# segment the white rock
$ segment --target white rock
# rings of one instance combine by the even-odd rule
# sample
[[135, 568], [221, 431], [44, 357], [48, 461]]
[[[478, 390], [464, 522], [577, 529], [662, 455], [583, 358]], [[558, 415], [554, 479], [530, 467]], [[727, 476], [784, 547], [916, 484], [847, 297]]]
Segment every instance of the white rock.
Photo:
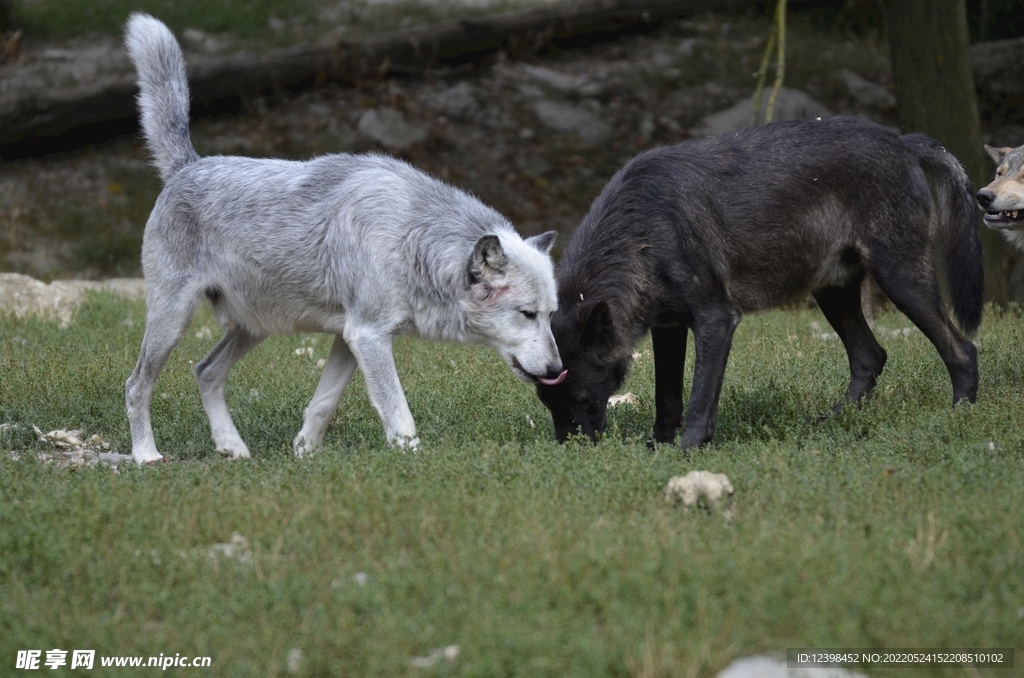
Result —
[[611, 396], [608, 401], [608, 407], [614, 407], [623, 404], [631, 405], [631, 406], [636, 407], [638, 403], [638, 400], [636, 395], [632, 393], [627, 393], [623, 394], [619, 394]]
[[[752, 95], [730, 108], [705, 117], [690, 133], [694, 136], [711, 136], [739, 130], [750, 126], [753, 109], [754, 96]], [[834, 115], [832, 111], [803, 91], [782, 87], [779, 91], [772, 120], [809, 119]], [[763, 91], [761, 107], [757, 122], [762, 122], [772, 90], [771, 86], [766, 86]]]
[[411, 668], [425, 669], [433, 666], [442, 661], [451, 663], [458, 659], [461, 653], [461, 649], [459, 645], [450, 645], [443, 648], [439, 648], [434, 650], [426, 656], [414, 657], [410, 660], [409, 664]]
[[244, 536], [237, 532], [233, 532], [229, 542], [212, 544], [207, 550], [207, 554], [212, 560], [220, 557], [237, 560], [242, 563], [246, 563], [252, 560], [252, 553], [248, 546], [247, 540]]
[[533, 107], [538, 120], [549, 128], [564, 132], [572, 132], [585, 141], [596, 144], [606, 139], [611, 133], [611, 126], [586, 107], [563, 103], [545, 99], [534, 101]]
[[286, 668], [289, 674], [295, 675], [301, 671], [304, 655], [303, 651], [298, 648], [293, 648], [287, 653], [286, 660]]
[[199, 29], [193, 28], [185, 28], [181, 35], [183, 42], [193, 49], [209, 54], [215, 54], [223, 50], [225, 45], [222, 40], [217, 37]]
[[842, 668], [832, 667], [788, 668], [786, 662], [762, 655], [738, 658], [719, 673], [716, 678], [868, 678], [863, 674]]
[[401, 150], [426, 139], [428, 133], [426, 128], [416, 123], [408, 121], [401, 112], [390, 108], [379, 108], [365, 111], [360, 117], [357, 126], [359, 131], [383, 145], [397, 150]]
[[[52, 444], [56, 449], [52, 451], [39, 451], [37, 456], [41, 463], [53, 464], [59, 467], [75, 467], [94, 466], [101, 463], [116, 468], [117, 464], [130, 460], [131, 456], [108, 451], [111, 445], [96, 434], [88, 437], [80, 430], [57, 429], [46, 433], [33, 424], [32, 428], [38, 440]], [[16, 427], [8, 424], [0, 425], [0, 431]]]
[[673, 503], [682, 502], [685, 507], [696, 506], [701, 502], [711, 511], [715, 512], [724, 509], [728, 512], [731, 508], [731, 501], [734, 493], [734, 489], [727, 475], [703, 471], [692, 471], [685, 476], [677, 476], [670, 479], [667, 486], [665, 494], [666, 501]]
[[548, 68], [521, 63], [511, 67], [509, 71], [542, 86], [561, 93], [586, 97], [598, 95], [602, 92], [603, 88], [601, 84], [583, 77], [570, 75]]
[[454, 118], [468, 119], [480, 110], [477, 88], [466, 80], [457, 84], [433, 94], [425, 99], [425, 103], [432, 108]]
[[884, 87], [868, 80], [851, 70], [843, 68], [837, 74], [851, 96], [859, 103], [864, 106], [881, 110], [890, 110], [896, 108], [896, 97]]
[[108, 291], [136, 298], [144, 297], [145, 289], [143, 279], [113, 279], [101, 281], [87, 281], [73, 280], [57, 281], [47, 284], [24, 275], [9, 273], [0, 273], [0, 313], [12, 313], [19, 318], [33, 316], [59, 321], [62, 327], [68, 327], [76, 310], [85, 299], [86, 290]]

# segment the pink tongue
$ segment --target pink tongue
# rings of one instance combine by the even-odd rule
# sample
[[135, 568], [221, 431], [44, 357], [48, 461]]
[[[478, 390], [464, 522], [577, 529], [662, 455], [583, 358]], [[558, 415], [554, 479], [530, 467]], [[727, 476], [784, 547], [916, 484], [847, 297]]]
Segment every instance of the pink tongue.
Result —
[[563, 370], [559, 375], [559, 376], [553, 379], [550, 379], [542, 377], [538, 377], [538, 379], [542, 384], [551, 386], [556, 385], [562, 382], [565, 378], [567, 374], [567, 370]]

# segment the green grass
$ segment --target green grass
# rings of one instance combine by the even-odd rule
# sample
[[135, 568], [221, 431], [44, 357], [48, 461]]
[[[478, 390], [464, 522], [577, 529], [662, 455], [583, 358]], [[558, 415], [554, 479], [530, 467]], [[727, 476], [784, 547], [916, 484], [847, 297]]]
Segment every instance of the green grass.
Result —
[[[196, 337], [213, 319], [204, 309], [159, 380], [153, 415], [158, 445], [180, 462], [156, 467], [62, 469], [37, 462], [33, 454], [0, 455], [0, 671], [10, 672], [16, 649], [95, 649], [98, 655], [210, 655], [216, 663], [203, 676], [286, 676], [288, 654], [300, 650], [302, 676], [712, 676], [736, 656], [791, 647], [1014, 647], [1024, 649], [1024, 421], [1022, 407], [1024, 316], [989, 311], [978, 340], [983, 378], [978, 405], [951, 410], [949, 380], [932, 346], [919, 334], [882, 341], [891, 357], [872, 401], [817, 425], [803, 418], [826, 411], [845, 385], [846, 362], [839, 343], [815, 337], [827, 328], [818, 312], [796, 311], [750, 316], [738, 329], [722, 397], [717, 439], [688, 458], [670, 446], [651, 452], [642, 443], [652, 424], [653, 366], [647, 342], [625, 388], [639, 395], [639, 408], [614, 410], [610, 435], [598, 445], [555, 445], [547, 412], [490, 350], [401, 341], [395, 354], [423, 445], [416, 454], [389, 449], [360, 379], [354, 380], [320, 454], [298, 461], [288, 451], [329, 342], [310, 336], [272, 338], [235, 368], [227, 399], [255, 459], [228, 463], [214, 453], [190, 368], [216, 341]], [[142, 335], [143, 306], [98, 294], [66, 330], [43, 321], [0, 318], [0, 421], [17, 425], [0, 433], [0, 450], [44, 450], [29, 428], [84, 428], [129, 451], [122, 392]], [[736, 489], [737, 516], [731, 521], [669, 506], [661, 495], [669, 477], [696, 469], [726, 472]], [[233, 531], [245, 536], [252, 554], [246, 561], [209, 557], [209, 546], [230, 540]], [[454, 643], [462, 649], [457, 661], [415, 670], [408, 661]], [[1010, 676], [1014, 671], [916, 669], [914, 676]], [[877, 325], [897, 329], [909, 323], [889, 313]], [[310, 344], [315, 355], [295, 355]]]

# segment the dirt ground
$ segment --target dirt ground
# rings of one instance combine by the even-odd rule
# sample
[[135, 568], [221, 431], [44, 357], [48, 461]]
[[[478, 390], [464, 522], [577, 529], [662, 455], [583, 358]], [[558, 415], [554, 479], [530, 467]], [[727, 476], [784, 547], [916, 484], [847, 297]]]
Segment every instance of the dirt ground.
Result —
[[[431, 72], [426, 78], [364, 83], [357, 87], [329, 86], [295, 95], [284, 93], [252, 101], [240, 114], [194, 121], [193, 140], [200, 154], [235, 154], [303, 159], [322, 153], [380, 151], [392, 153], [474, 194], [511, 218], [524, 235], [557, 228], [562, 245], [614, 170], [642, 149], [703, 134], [722, 120], [706, 118], [751, 96], [770, 24], [762, 18], [708, 15], [693, 21], [670, 22], [653, 33], [515, 62], [499, 57], [477, 69]], [[160, 187], [139, 138], [128, 137], [45, 158], [4, 162], [0, 168], [0, 269], [48, 279], [139, 275], [138, 254], [145, 220]], [[887, 47], [877, 34], [857, 35], [841, 30], [822, 31], [796, 15], [790, 25], [786, 86], [779, 117], [815, 115], [821, 111], [859, 115], [896, 127]], [[1024, 142], [1019, 128], [985, 132], [1003, 145]], [[202, 55], [189, 50], [190, 60]]]

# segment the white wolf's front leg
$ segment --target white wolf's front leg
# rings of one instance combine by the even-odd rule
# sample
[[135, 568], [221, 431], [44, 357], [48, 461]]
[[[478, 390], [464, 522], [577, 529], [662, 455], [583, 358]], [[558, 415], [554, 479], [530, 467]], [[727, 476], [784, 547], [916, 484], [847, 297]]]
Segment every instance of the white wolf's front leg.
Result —
[[415, 448], [418, 444], [414, 420], [408, 406], [395, 366], [392, 350], [393, 339], [390, 334], [369, 326], [345, 326], [344, 339], [355, 355], [365, 378], [369, 395], [381, 418], [389, 444], [398, 446]]
[[293, 443], [295, 455], [299, 457], [318, 448], [322, 445], [326, 430], [338, 406], [342, 395], [359, 363], [342, 336], [336, 336], [316, 391], [305, 411], [303, 425]]

